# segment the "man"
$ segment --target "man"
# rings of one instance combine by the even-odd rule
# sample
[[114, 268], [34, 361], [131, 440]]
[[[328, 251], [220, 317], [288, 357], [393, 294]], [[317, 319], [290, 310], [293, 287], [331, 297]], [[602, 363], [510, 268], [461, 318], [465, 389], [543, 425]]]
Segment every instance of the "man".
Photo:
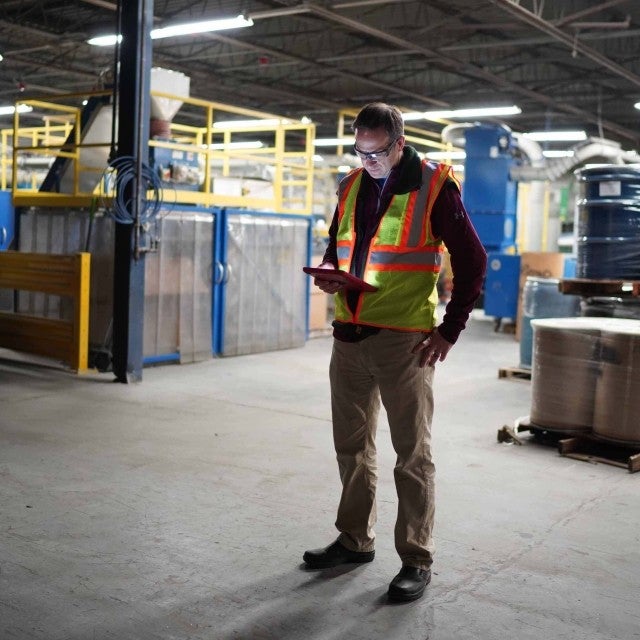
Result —
[[[397, 461], [394, 472], [398, 503], [394, 542], [403, 566], [389, 585], [388, 596], [391, 601], [410, 601], [421, 597], [430, 579], [434, 548], [432, 533], [434, 518], [434, 467], [430, 452], [433, 405], [432, 385], [435, 363], [444, 360], [463, 329], [480, 291], [486, 266], [486, 254], [461, 202], [459, 189], [448, 166], [422, 161], [413, 147], [405, 145], [402, 113], [395, 107], [381, 103], [366, 104], [353, 123], [356, 152], [364, 167], [351, 172], [339, 183], [338, 203], [329, 232], [329, 243], [320, 268], [345, 270], [379, 288], [373, 293], [344, 288], [343, 284], [316, 276], [314, 283], [326, 293], [336, 294], [333, 348], [330, 369], [333, 433], [342, 488], [336, 523], [338, 539], [325, 548], [306, 551], [303, 558], [308, 568], [317, 569], [348, 563], [372, 562], [374, 555], [375, 494], [377, 478], [375, 436], [380, 399], [386, 410]], [[453, 287], [442, 323], [436, 327], [437, 283], [444, 245], [449, 249], [454, 276]]]

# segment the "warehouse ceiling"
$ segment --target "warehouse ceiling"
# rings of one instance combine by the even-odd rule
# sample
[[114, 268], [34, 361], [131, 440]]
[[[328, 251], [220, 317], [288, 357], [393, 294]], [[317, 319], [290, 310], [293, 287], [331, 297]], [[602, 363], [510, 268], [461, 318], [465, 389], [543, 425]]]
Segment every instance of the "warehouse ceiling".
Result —
[[[182, 72], [191, 78], [191, 96], [297, 118], [307, 116], [317, 124], [317, 137], [335, 137], [339, 109], [356, 109], [368, 101], [383, 100], [410, 111], [516, 104], [523, 113], [501, 120], [515, 131], [583, 129], [590, 135], [618, 141], [624, 149], [638, 149], [640, 111], [633, 106], [640, 101], [640, 2], [636, 0], [419, 0], [313, 0], [305, 3], [291, 0], [155, 0], [153, 12], [158, 26], [245, 14], [253, 20], [253, 27], [154, 41], [153, 65]], [[1, 0], [0, 10], [0, 105], [22, 98], [77, 92], [99, 87], [113, 65], [113, 49], [87, 45], [88, 37], [115, 33], [117, 3], [109, 0]], [[420, 126], [439, 134], [442, 124], [424, 121]], [[0, 122], [0, 128], [12, 124], [6, 116]]]

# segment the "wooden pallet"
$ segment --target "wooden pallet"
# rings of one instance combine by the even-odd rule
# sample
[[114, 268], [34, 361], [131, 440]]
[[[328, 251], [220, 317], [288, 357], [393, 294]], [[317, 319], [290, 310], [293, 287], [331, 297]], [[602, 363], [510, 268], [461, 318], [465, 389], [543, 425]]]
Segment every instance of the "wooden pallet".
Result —
[[640, 281], [634, 280], [602, 280], [580, 279], [565, 279], [560, 281], [559, 286], [559, 292], [566, 294], [571, 294], [585, 296], [606, 296], [635, 297], [640, 296]]
[[558, 451], [563, 456], [594, 463], [603, 463], [623, 468], [627, 468], [630, 473], [640, 472], [640, 447], [631, 447], [609, 443], [589, 436], [578, 436], [558, 441]]
[[560, 455], [571, 458], [589, 462], [594, 464], [602, 463], [627, 469], [631, 474], [640, 471], [640, 446], [618, 444], [607, 441], [589, 434], [581, 433], [574, 434], [566, 430], [558, 431], [533, 424], [524, 419], [517, 423], [515, 430], [505, 426], [498, 433], [498, 442], [505, 442], [509, 441], [519, 444], [524, 443], [517, 437], [517, 433], [528, 431], [534, 436], [536, 442], [556, 447]]
[[531, 378], [531, 370], [529, 369], [518, 367], [506, 367], [504, 368], [500, 368], [498, 372], [498, 377], [501, 378], [517, 379], [530, 380]]

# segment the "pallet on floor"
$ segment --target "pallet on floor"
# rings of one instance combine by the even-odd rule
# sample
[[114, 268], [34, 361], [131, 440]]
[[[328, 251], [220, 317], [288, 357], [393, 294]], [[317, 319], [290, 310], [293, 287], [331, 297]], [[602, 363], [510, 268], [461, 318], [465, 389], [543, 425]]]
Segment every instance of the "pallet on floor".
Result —
[[530, 380], [531, 378], [531, 369], [520, 367], [504, 367], [499, 369], [498, 373], [498, 377], [501, 378], [517, 379]]
[[517, 434], [527, 431], [533, 435], [536, 442], [557, 448], [558, 452], [562, 456], [589, 462], [594, 464], [599, 463], [625, 468], [631, 473], [640, 472], [640, 445], [635, 445], [610, 442], [596, 436], [582, 432], [566, 430], [556, 430], [532, 423], [525, 419], [519, 419], [516, 423], [515, 429], [504, 427], [498, 432], [498, 442], [512, 442], [518, 444], [523, 444]]
[[634, 447], [610, 443], [588, 436], [576, 436], [560, 440], [558, 444], [558, 451], [563, 456], [594, 463], [602, 463], [628, 469], [629, 473], [640, 471], [640, 447]]

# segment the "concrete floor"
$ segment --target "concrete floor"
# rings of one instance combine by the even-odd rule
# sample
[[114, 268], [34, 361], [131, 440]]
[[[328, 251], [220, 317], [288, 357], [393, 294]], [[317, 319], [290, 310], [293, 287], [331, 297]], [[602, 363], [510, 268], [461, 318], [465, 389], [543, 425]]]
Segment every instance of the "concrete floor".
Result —
[[302, 551], [333, 541], [339, 485], [332, 447], [327, 375], [331, 338], [310, 339], [305, 348], [145, 370], [142, 385], [113, 384], [110, 374], [75, 375], [2, 352], [0, 359], [0, 633], [1, 640], [121, 640], [182, 639], [205, 640], [505, 640], [629, 640], [640, 637], [640, 474], [560, 457], [554, 449], [528, 441], [521, 447], [496, 442], [497, 429], [530, 411], [530, 382], [497, 378], [498, 368], [518, 364], [518, 345], [510, 334], [493, 332], [493, 321], [475, 316], [436, 378], [435, 456], [438, 470], [437, 549], [433, 580], [422, 600], [404, 605], [386, 604], [386, 585], [400, 567], [393, 545], [395, 498], [392, 476], [394, 457], [383, 417], [379, 429], [380, 474], [377, 558], [369, 565], [312, 572], [302, 569]]

